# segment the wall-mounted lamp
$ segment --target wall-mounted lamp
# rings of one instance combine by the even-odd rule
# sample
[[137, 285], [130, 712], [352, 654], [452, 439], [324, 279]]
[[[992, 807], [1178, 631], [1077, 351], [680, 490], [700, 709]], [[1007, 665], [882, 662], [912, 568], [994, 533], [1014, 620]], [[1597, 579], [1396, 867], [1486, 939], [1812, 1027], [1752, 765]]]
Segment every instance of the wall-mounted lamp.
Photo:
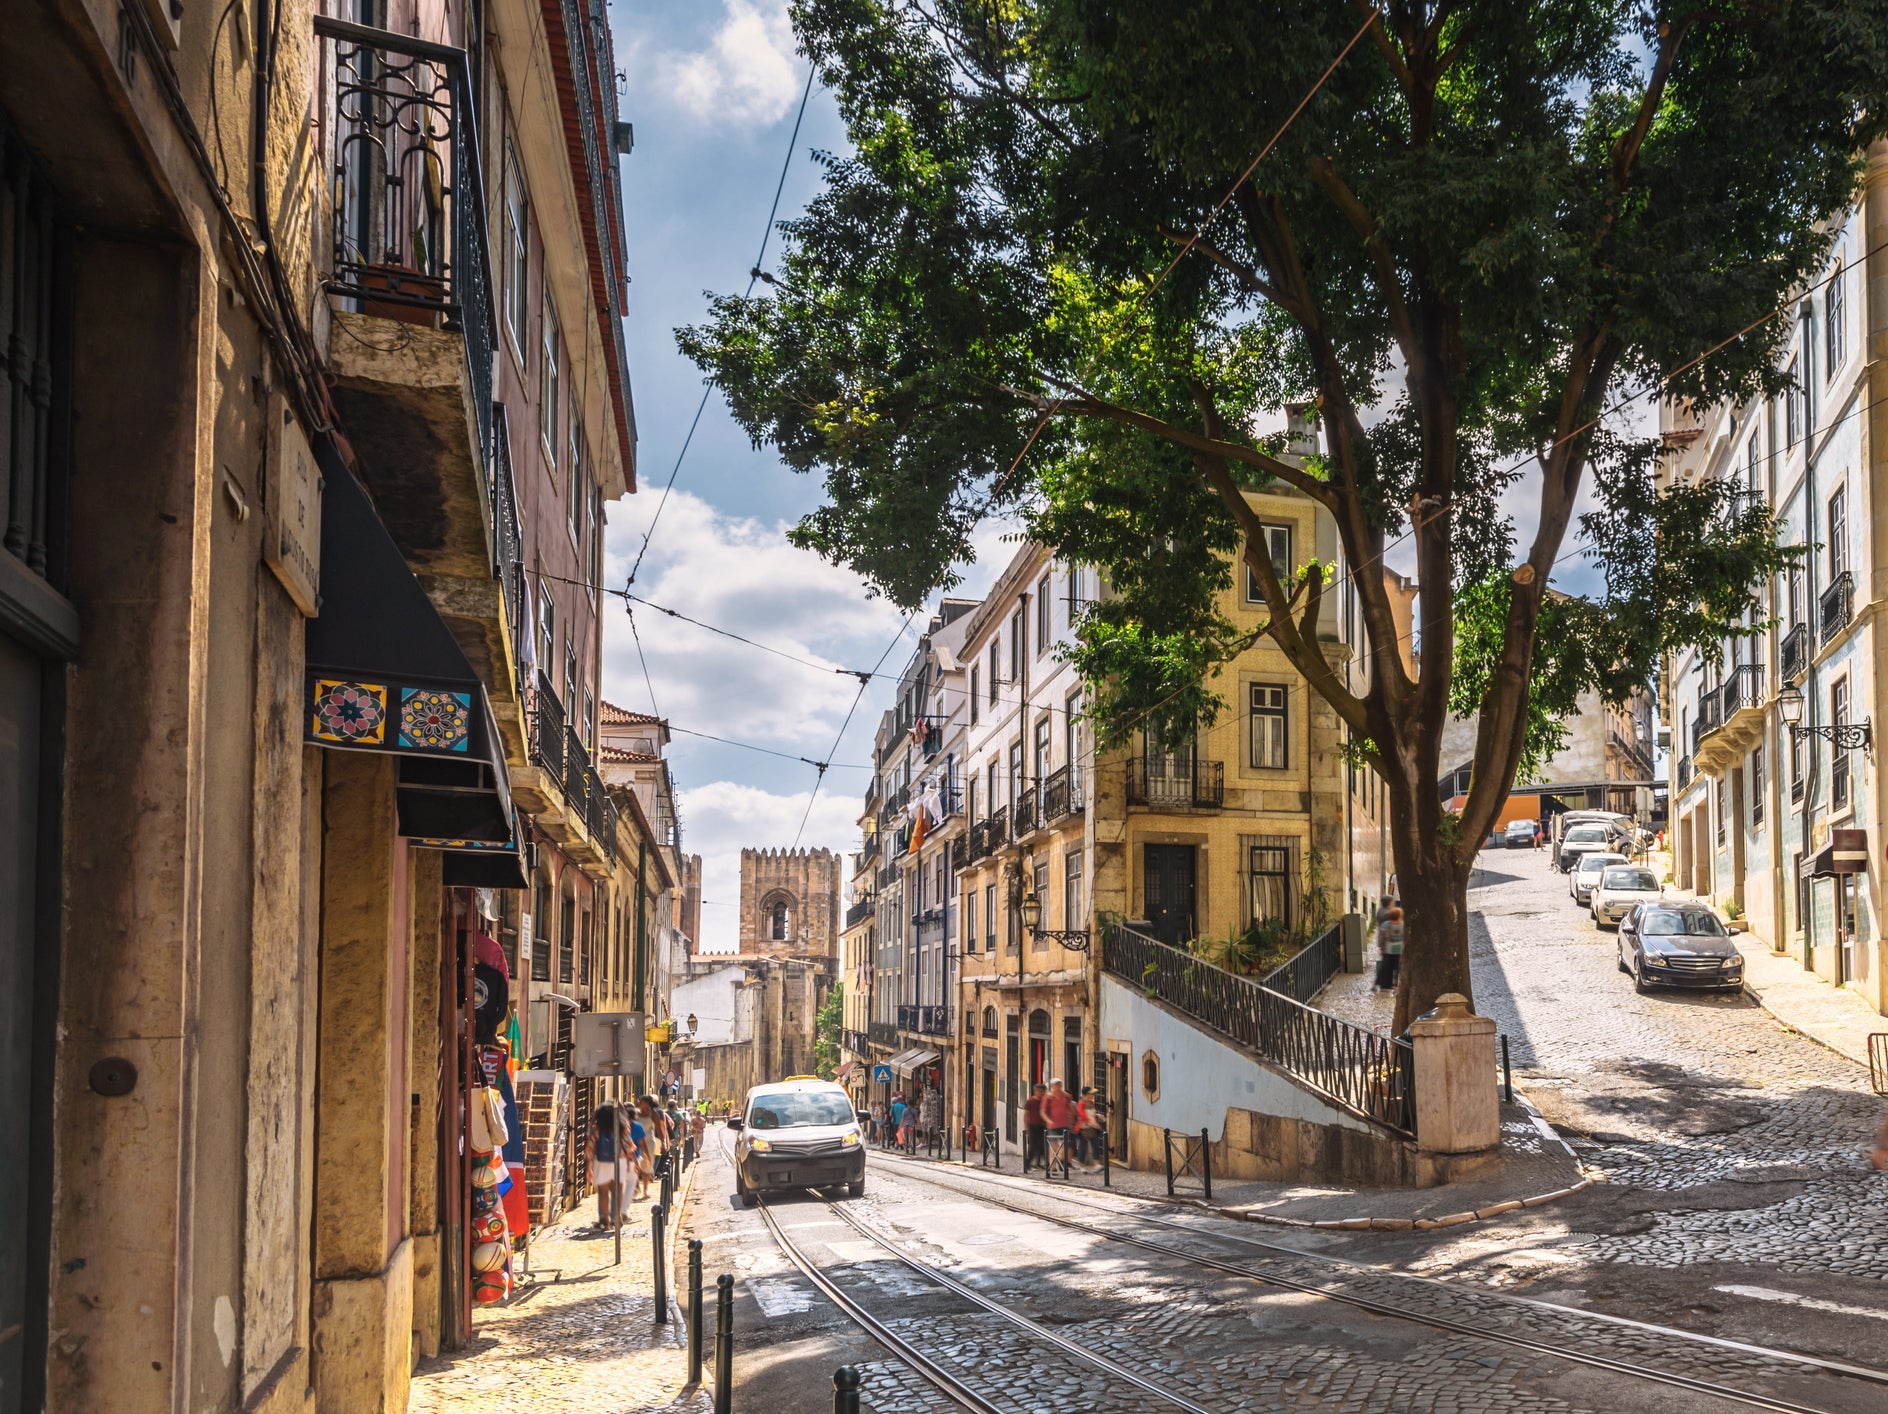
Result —
[[1776, 697], [1779, 714], [1793, 740], [1807, 736], [1829, 741], [1835, 751], [1863, 750], [1872, 752], [1872, 718], [1866, 718], [1860, 723], [1841, 723], [1813, 727], [1801, 725], [1805, 707], [1804, 695], [1799, 688], [1787, 687]]

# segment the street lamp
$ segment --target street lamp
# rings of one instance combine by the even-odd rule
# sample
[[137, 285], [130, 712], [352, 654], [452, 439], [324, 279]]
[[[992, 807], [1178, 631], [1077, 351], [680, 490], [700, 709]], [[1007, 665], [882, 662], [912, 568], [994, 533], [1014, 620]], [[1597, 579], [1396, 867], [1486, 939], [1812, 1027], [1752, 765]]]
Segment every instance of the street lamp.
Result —
[[1072, 950], [1087, 953], [1090, 947], [1090, 938], [1087, 930], [1045, 930], [1039, 927], [1042, 909], [1040, 898], [1032, 887], [1023, 896], [1018, 907], [1024, 927], [1037, 940], [1053, 941]]
[[1793, 740], [1808, 736], [1828, 741], [1835, 751], [1872, 750], [1872, 718], [1865, 718], [1860, 724], [1843, 722], [1822, 726], [1801, 726], [1805, 703], [1803, 692], [1791, 686], [1777, 696], [1779, 713]]
[[692, 1011], [686, 1018], [687, 1029], [691, 1035], [695, 1034], [698, 1029], [698, 1018]]

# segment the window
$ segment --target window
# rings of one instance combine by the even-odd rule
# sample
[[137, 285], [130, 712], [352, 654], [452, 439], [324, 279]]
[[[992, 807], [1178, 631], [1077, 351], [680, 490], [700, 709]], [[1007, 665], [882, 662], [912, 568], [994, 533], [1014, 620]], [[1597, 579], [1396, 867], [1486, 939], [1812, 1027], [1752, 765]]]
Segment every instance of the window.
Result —
[[969, 686], [969, 724], [976, 725], [979, 720], [980, 690], [980, 667], [973, 664], [970, 669]]
[[966, 951], [975, 952], [978, 937], [977, 926], [977, 901], [974, 889], [965, 891], [963, 906], [963, 933]]
[[592, 915], [588, 909], [580, 911], [578, 934], [578, 983], [588, 985], [591, 979]]
[[[1831, 808], [1839, 811], [1849, 806], [1849, 776], [1846, 753], [1831, 748]], [[1846, 675], [1832, 683], [1830, 691], [1830, 718], [1832, 726], [1839, 728], [1849, 721], [1850, 689]]]
[[1052, 602], [1051, 574], [1045, 573], [1040, 579], [1037, 589], [1037, 622], [1036, 631], [1038, 656], [1046, 652], [1052, 637], [1051, 610]]
[[1846, 503], [1846, 486], [1838, 486], [1827, 502], [1827, 529], [1830, 579], [1832, 583], [1848, 570]]
[[555, 472], [558, 459], [560, 416], [560, 334], [556, 315], [547, 288], [543, 308], [543, 341], [540, 377], [540, 428], [542, 441], [548, 463]]
[[574, 975], [575, 927], [576, 909], [574, 895], [567, 892], [561, 898], [559, 940], [559, 982], [571, 985]]
[[[1264, 523], [1261, 527], [1275, 574], [1281, 585], [1289, 585], [1293, 571], [1292, 528], [1289, 524]], [[1246, 603], [1264, 604], [1264, 597], [1257, 573], [1248, 565], [1246, 571]]]
[[1082, 693], [1078, 691], [1066, 697], [1064, 710], [1065, 764], [1068, 768], [1071, 787], [1071, 807], [1077, 803], [1076, 787], [1079, 777], [1081, 754], [1080, 720], [1083, 709]]
[[1024, 611], [1019, 608], [1012, 616], [1010, 624], [1010, 678], [1013, 683], [1021, 683], [1026, 658], [1027, 644], [1027, 623]]
[[997, 944], [997, 884], [993, 882], [985, 886], [984, 898], [986, 938], [985, 950], [990, 953], [995, 953]]
[[570, 418], [568, 452], [568, 465], [570, 469], [567, 503], [570, 533], [581, 563], [587, 563], [588, 557], [585, 553], [585, 517], [590, 494], [587, 469], [587, 446], [577, 412], [573, 405]]
[[567, 635], [565, 642], [565, 673], [564, 677], [565, 689], [564, 701], [571, 710], [575, 710], [578, 703], [578, 657], [574, 640]]
[[1753, 829], [1761, 827], [1764, 816], [1764, 795], [1765, 789], [1764, 766], [1764, 752], [1762, 746], [1752, 750], [1748, 774], [1748, 785], [1750, 796], [1750, 819]]
[[[1020, 738], [1010, 742], [1008, 756], [1009, 778], [1008, 801], [1011, 807], [1015, 806], [1023, 786], [1023, 744]], [[1016, 831], [1016, 822], [1012, 819], [1011, 830]]]
[[555, 608], [548, 581], [540, 575], [538, 612], [540, 644], [539, 669], [548, 682], [555, 669]]
[[1288, 766], [1287, 728], [1288, 724], [1287, 689], [1284, 685], [1255, 683], [1250, 686], [1250, 764], [1255, 769], [1283, 770]]
[[1083, 886], [1083, 857], [1079, 849], [1064, 855], [1063, 905], [1063, 928], [1074, 930], [1084, 927], [1086, 919]]
[[1082, 593], [1083, 572], [1079, 564], [1071, 563], [1067, 567], [1066, 587], [1068, 622], [1072, 628], [1085, 605]]
[[975, 823], [977, 816], [977, 793], [978, 781], [975, 775], [971, 773], [966, 782], [966, 824]]
[[1142, 1086], [1145, 1097], [1150, 1101], [1158, 1100], [1160, 1093], [1160, 1062], [1157, 1052], [1149, 1048], [1142, 1057]]
[[1791, 798], [1793, 802], [1803, 801], [1806, 785], [1806, 738], [1792, 733], [1790, 744], [1791, 782]]
[[1039, 786], [1049, 773], [1050, 763], [1051, 720], [1046, 716], [1036, 722], [1034, 740], [1034, 783]]
[[1825, 380], [1832, 381], [1844, 361], [1846, 350], [1846, 311], [1845, 270], [1839, 260], [1829, 278], [1825, 314]]
[[1727, 812], [1726, 787], [1727, 783], [1721, 783], [1713, 789], [1715, 829], [1716, 842], [1721, 846], [1724, 844], [1726, 835], [1726, 818]]
[[522, 931], [529, 934], [531, 980], [548, 983], [552, 982], [550, 893], [544, 880], [540, 878], [533, 886], [532, 907]]
[[582, 692], [583, 707], [582, 726], [582, 739], [586, 746], [593, 749], [595, 740], [594, 733], [595, 720], [594, 705], [594, 696], [587, 685]]
[[1794, 447], [1802, 435], [1803, 412], [1800, 401], [1804, 391], [1800, 380], [1799, 361], [1793, 357], [1786, 370], [1786, 377], [1789, 385], [1785, 395], [1785, 447]]
[[506, 209], [506, 236], [504, 253], [505, 309], [507, 325], [517, 356], [524, 361], [526, 347], [528, 310], [528, 245], [529, 211], [521, 166], [515, 146], [508, 141], [506, 147], [505, 201]]
[[1804, 623], [1805, 580], [1801, 561], [1793, 561], [1786, 573], [1786, 594], [1788, 621], [1793, 628]]
[[1000, 769], [998, 761], [993, 758], [988, 764], [986, 769], [987, 783], [987, 797], [986, 810], [992, 813], [1002, 807], [998, 804], [1002, 798], [999, 787]]
[[989, 648], [988, 657], [989, 696], [988, 700], [993, 706], [997, 701], [1000, 672], [1000, 635], [993, 637]]
[[1255, 923], [1276, 922], [1288, 929], [1294, 925], [1293, 897], [1295, 877], [1294, 860], [1294, 842], [1286, 838], [1264, 838], [1249, 847], [1249, 894], [1250, 922]]
[[[1049, 865], [1047, 861], [1041, 861], [1034, 865], [1032, 873], [1032, 886], [1039, 906], [1046, 905], [1049, 882]], [[1037, 950], [1045, 949], [1048, 945], [1048, 938], [1039, 932], [1032, 937], [1032, 946]], [[1043, 927], [1039, 918], [1038, 928]]]

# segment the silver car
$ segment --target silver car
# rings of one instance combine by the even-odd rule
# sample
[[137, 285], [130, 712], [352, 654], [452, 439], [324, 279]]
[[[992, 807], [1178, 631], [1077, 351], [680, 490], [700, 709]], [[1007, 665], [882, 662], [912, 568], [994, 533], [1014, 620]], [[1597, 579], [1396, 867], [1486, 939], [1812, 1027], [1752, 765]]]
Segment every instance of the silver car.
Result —
[[1596, 850], [1579, 855], [1576, 864], [1569, 870], [1569, 892], [1577, 904], [1584, 907], [1590, 904], [1592, 894], [1606, 868], [1626, 864], [1627, 858], [1621, 853]]
[[1658, 902], [1662, 898], [1663, 890], [1654, 872], [1643, 865], [1613, 865], [1602, 870], [1598, 884], [1591, 891], [1591, 912], [1596, 925], [1602, 927], [1618, 924], [1636, 905]]
[[1618, 927], [1618, 967], [1633, 977], [1636, 990], [1643, 992], [1654, 986], [1735, 990], [1742, 988], [1744, 968], [1742, 956], [1714, 911], [1703, 904], [1639, 904], [1626, 914]]

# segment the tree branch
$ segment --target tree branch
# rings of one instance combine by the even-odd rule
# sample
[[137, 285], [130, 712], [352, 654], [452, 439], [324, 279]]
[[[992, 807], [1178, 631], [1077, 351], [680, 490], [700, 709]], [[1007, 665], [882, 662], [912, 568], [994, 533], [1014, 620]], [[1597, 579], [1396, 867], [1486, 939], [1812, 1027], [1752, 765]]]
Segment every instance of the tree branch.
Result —
[[1361, 240], [1371, 261], [1394, 335], [1409, 368], [1412, 381], [1426, 377], [1427, 361], [1423, 356], [1397, 274], [1394, 260], [1377, 218], [1354, 193], [1327, 156], [1319, 156], [1307, 164], [1311, 181], [1325, 192]]
[[1248, 293], [1258, 294], [1292, 312], [1297, 313], [1284, 293], [1263, 276], [1255, 267], [1234, 257], [1200, 236], [1182, 234], [1164, 225], [1157, 224], [1156, 231], [1169, 242], [1196, 250], [1233, 275]]

